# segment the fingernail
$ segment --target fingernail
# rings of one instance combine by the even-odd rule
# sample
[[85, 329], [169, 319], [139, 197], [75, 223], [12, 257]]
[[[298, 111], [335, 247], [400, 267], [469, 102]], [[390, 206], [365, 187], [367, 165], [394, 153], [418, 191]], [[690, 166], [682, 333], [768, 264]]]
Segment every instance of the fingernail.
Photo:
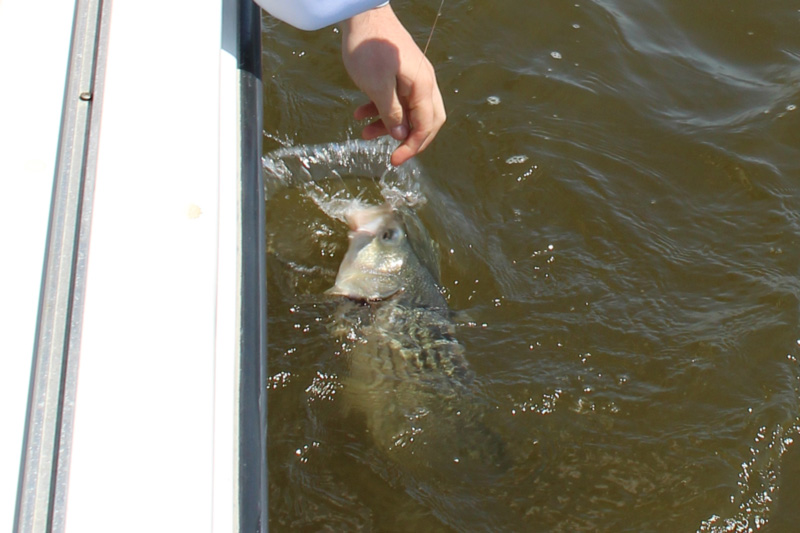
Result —
[[392, 137], [398, 140], [404, 140], [408, 135], [408, 128], [403, 124], [391, 128], [391, 133]]

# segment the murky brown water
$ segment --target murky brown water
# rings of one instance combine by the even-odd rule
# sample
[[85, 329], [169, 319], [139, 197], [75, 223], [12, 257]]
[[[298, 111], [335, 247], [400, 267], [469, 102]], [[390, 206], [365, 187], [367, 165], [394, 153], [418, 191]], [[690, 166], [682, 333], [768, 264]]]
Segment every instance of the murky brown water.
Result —
[[[797, 531], [800, 520], [800, 312], [800, 3], [787, 0], [618, 0], [572, 1], [447, 0], [428, 54], [437, 70], [449, 120], [430, 150], [419, 158], [422, 178], [433, 188], [419, 214], [442, 250], [442, 278], [451, 308], [457, 311], [458, 335], [492, 409], [488, 419], [517, 457], [513, 467], [491, 479], [410, 474], [375, 447], [360, 425], [339, 412], [340, 376], [348, 370], [329, 328], [334, 307], [320, 295], [331, 284], [347, 243], [344, 225], [324, 215], [302, 190], [290, 190], [268, 202], [269, 266], [269, 434], [270, 528], [274, 531], [701, 531]], [[307, 34], [264, 18], [265, 149], [339, 141], [360, 136], [351, 112], [361, 100], [340, 66], [339, 35], [333, 28]], [[422, 44], [426, 39], [440, 0], [396, 0], [393, 7]]]

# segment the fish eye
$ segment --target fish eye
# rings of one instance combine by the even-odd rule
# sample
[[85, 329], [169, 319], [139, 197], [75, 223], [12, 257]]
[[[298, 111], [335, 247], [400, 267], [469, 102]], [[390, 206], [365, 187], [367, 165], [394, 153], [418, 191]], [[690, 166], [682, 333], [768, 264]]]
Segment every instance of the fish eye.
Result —
[[389, 241], [394, 240], [397, 236], [397, 232], [398, 231], [393, 228], [389, 228], [384, 231], [381, 237], [383, 241]]

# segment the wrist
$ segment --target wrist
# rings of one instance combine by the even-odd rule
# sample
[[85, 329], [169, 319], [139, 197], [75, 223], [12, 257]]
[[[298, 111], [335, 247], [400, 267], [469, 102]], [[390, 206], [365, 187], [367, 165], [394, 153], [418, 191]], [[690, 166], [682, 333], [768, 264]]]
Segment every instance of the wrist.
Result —
[[361, 27], [376, 26], [381, 21], [394, 17], [394, 13], [388, 0], [378, 6], [353, 16], [342, 23], [342, 31], [345, 36]]

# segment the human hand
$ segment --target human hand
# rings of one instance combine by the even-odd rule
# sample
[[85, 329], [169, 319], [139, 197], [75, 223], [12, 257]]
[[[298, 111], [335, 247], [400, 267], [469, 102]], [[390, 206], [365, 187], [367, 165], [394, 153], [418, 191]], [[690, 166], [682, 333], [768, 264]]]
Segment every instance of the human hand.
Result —
[[352, 80], [370, 98], [371, 102], [357, 108], [354, 115], [357, 120], [378, 117], [375, 121], [365, 127], [362, 134], [365, 139], [371, 139], [388, 134], [402, 142], [391, 156], [391, 164], [398, 166], [425, 149], [433, 140], [447, 117], [433, 67], [393, 12], [389, 4], [352, 17], [343, 24], [342, 56], [345, 67]]

